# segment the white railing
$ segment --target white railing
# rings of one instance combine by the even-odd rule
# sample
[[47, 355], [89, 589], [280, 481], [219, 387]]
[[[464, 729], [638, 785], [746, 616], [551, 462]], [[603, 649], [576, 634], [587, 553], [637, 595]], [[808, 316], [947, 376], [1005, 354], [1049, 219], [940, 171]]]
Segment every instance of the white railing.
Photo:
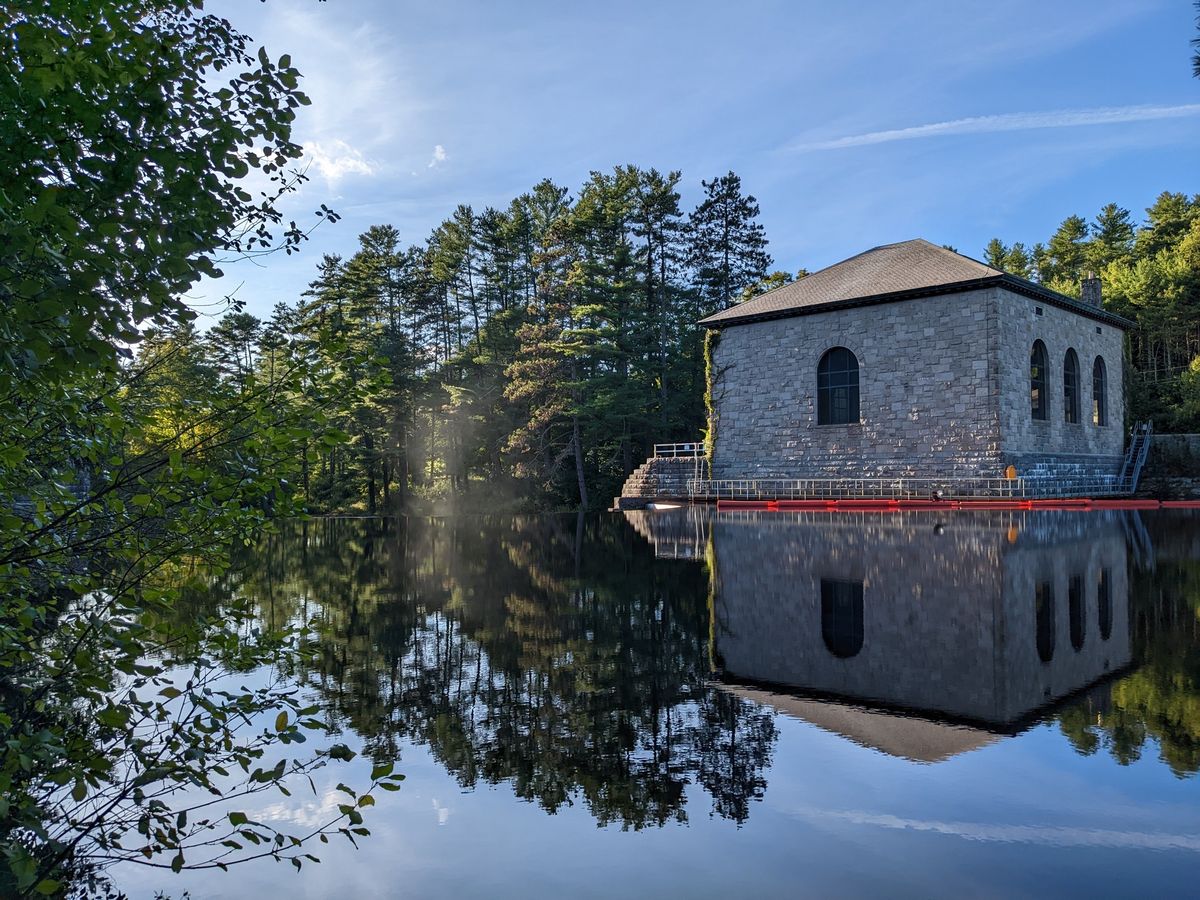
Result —
[[657, 458], [703, 458], [706, 454], [706, 446], [704, 442], [687, 442], [685, 443], [673, 443], [655, 444], [653, 456]]
[[794, 500], [851, 498], [864, 499], [998, 498], [1057, 497], [1091, 497], [1121, 495], [1129, 492], [1128, 483], [1116, 475], [1098, 475], [1065, 479], [1060, 478], [850, 478], [766, 479], [693, 479], [688, 482], [688, 497], [695, 500]]

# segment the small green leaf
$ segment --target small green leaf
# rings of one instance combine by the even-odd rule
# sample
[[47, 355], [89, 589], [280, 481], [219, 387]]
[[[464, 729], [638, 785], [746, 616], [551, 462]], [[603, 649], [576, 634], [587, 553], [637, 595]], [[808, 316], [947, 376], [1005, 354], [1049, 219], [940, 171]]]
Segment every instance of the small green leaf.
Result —
[[394, 765], [390, 762], [377, 765], [372, 769], [371, 776], [371, 781], [377, 781], [391, 774]]

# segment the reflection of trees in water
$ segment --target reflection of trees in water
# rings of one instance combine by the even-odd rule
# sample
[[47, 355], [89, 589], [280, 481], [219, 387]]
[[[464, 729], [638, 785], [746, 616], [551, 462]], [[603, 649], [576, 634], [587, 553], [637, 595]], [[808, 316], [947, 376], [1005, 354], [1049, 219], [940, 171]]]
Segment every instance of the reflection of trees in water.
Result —
[[521, 519], [322, 521], [298, 526], [266, 539], [249, 559], [238, 588], [256, 597], [266, 618], [316, 613], [320, 624], [317, 653], [305, 679], [316, 688], [337, 722], [361, 735], [367, 753], [378, 761], [396, 758], [402, 739], [423, 742], [464, 787], [508, 781], [516, 793], [551, 812], [580, 798], [599, 823], [638, 828], [686, 819], [684, 788], [695, 781], [712, 796], [716, 814], [742, 822], [752, 799], [761, 796], [777, 733], [771, 715], [753, 704], [708, 686], [706, 576], [696, 564], [661, 562], [621, 519], [527, 518]]
[[1140, 759], [1148, 736], [1157, 742], [1162, 760], [1181, 778], [1200, 772], [1200, 546], [1194, 520], [1184, 526], [1162, 513], [1148, 521], [1158, 553], [1154, 572], [1130, 572], [1130, 627], [1134, 658], [1138, 668], [1098, 694], [1091, 694], [1058, 715], [1060, 727], [1079, 753], [1090, 754], [1104, 747], [1119, 763], [1126, 765]]

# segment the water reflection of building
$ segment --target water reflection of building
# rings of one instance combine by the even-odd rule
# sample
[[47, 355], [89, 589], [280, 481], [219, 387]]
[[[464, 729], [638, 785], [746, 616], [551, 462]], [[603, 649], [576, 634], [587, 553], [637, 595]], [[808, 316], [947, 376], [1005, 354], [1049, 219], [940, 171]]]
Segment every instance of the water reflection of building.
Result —
[[[1046, 706], [1084, 689], [1130, 663], [1126, 537], [1120, 514], [1020, 513], [892, 514], [724, 513], [690, 510], [684, 517], [706, 519], [715, 569], [713, 653], [728, 688], [863, 744], [911, 759], [934, 761], [974, 748], [1020, 728]], [[648, 528], [677, 533], [680, 524], [650, 518]]]

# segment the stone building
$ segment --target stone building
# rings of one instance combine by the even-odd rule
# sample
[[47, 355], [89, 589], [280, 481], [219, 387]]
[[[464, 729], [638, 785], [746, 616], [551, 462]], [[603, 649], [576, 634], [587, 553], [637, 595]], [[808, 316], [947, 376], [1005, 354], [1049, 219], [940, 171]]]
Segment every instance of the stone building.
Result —
[[998, 734], [1019, 731], [1053, 704], [1125, 669], [1131, 662], [1127, 540], [1120, 513], [958, 513], [939, 523], [923, 512], [890, 514], [762, 513], [716, 512], [711, 524], [714, 664], [734, 683], [800, 693], [810, 700], [832, 700], [948, 720]]
[[625, 517], [662, 558], [707, 558], [710, 577], [711, 655], [721, 688], [870, 748], [918, 762], [935, 763], [1015, 734], [1053, 714], [1059, 705], [1086, 692], [1097, 708], [1107, 708], [1111, 680], [1133, 664], [1129, 579], [1131, 555], [1138, 560], [1138, 521], [1114, 510], [1069, 515], [1054, 511], [1008, 512], [960, 511], [946, 517], [926, 512], [866, 513], [719, 511], [700, 505], [660, 511], [625, 510]]
[[920, 239], [878, 247], [703, 319], [710, 333], [712, 412], [712, 478], [931, 477], [1001, 477], [1011, 464], [1019, 475], [1113, 474], [1121, 468], [1125, 443], [1123, 382], [1124, 332], [1132, 323], [1103, 309], [1097, 278], [1084, 281], [1083, 300], [1076, 300]]

